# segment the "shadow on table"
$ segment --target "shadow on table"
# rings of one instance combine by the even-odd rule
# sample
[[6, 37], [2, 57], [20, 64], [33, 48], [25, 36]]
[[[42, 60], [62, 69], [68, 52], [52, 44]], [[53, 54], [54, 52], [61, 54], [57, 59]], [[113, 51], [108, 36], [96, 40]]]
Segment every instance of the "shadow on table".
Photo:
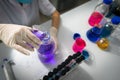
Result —
[[110, 53], [115, 55], [120, 56], [120, 40], [114, 37], [110, 37], [109, 40], [110, 45], [107, 51], [110, 52]]

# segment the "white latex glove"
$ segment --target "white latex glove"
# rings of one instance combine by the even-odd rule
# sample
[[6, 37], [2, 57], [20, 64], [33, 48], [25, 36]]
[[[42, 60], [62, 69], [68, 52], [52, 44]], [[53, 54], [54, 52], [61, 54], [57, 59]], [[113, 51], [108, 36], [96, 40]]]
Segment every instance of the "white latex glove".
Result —
[[31, 32], [32, 30], [32, 28], [26, 26], [11, 24], [0, 24], [0, 40], [2, 40], [6, 45], [19, 51], [22, 53], [27, 54], [25, 55], [29, 55], [31, 50], [32, 51], [35, 50], [31, 47], [27, 45], [27, 43], [31, 44], [33, 47], [38, 48], [39, 46], [37, 45], [41, 43], [41, 41]]
[[54, 51], [56, 52], [58, 48], [58, 44], [57, 33], [57, 29], [55, 27], [51, 27], [50, 29], [50, 33], [51, 37], [53, 40], [55, 44], [55, 47]]

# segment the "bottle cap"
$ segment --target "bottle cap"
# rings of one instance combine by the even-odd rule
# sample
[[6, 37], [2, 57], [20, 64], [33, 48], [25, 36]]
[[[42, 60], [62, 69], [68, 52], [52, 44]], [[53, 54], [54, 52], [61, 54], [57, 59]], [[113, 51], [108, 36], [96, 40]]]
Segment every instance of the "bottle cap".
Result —
[[112, 23], [118, 25], [120, 22], [120, 17], [116, 16], [114, 16], [111, 20]]
[[93, 32], [97, 34], [100, 34], [101, 33], [101, 29], [97, 27], [93, 27], [92, 29], [92, 33]]
[[112, 0], [103, 0], [103, 3], [108, 4], [108, 5], [112, 3]]
[[80, 38], [81, 37], [79, 33], [74, 33], [73, 38], [75, 40], [77, 39], [75, 38]]
[[85, 50], [84, 51], [83, 49], [82, 54], [85, 58], [86, 59], [88, 59], [89, 55], [89, 52]]

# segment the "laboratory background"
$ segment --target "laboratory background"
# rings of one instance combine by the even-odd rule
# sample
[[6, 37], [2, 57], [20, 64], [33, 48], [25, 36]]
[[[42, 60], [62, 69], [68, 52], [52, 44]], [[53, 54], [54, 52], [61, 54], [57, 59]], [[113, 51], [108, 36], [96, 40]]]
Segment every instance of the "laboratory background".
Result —
[[[33, 53], [28, 56], [25, 55], [18, 51], [7, 46], [3, 43], [1, 41], [0, 46], [0, 80], [120, 80], [120, 26], [120, 1], [118, 0], [49, 0], [55, 7], [58, 11], [60, 14], [60, 23], [57, 36], [58, 40], [58, 48], [55, 54], [52, 52], [54, 52], [55, 44], [51, 37], [49, 33], [49, 31], [51, 23], [51, 17], [46, 16], [41, 13], [40, 13], [42, 20], [41, 18], [41, 23], [40, 25], [36, 24], [34, 26], [37, 30], [32, 31], [32, 33], [42, 41], [42, 43], [39, 47], [39, 49], [35, 49]], [[34, 47], [32, 45], [28, 44], [26, 44], [32, 47]]]

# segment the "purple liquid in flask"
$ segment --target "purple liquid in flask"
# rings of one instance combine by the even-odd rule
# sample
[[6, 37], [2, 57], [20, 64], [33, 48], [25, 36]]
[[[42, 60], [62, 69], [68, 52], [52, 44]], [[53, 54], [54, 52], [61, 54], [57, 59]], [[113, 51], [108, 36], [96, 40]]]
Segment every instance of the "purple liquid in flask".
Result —
[[46, 63], [46, 62], [50, 62], [53, 58], [54, 60], [54, 49], [55, 45], [53, 40], [51, 39], [49, 34], [46, 32], [42, 32], [37, 30], [33, 30], [35, 31], [32, 31], [34, 35], [35, 34], [42, 42], [38, 50], [37, 49], [38, 53], [38, 56], [40, 60]]

